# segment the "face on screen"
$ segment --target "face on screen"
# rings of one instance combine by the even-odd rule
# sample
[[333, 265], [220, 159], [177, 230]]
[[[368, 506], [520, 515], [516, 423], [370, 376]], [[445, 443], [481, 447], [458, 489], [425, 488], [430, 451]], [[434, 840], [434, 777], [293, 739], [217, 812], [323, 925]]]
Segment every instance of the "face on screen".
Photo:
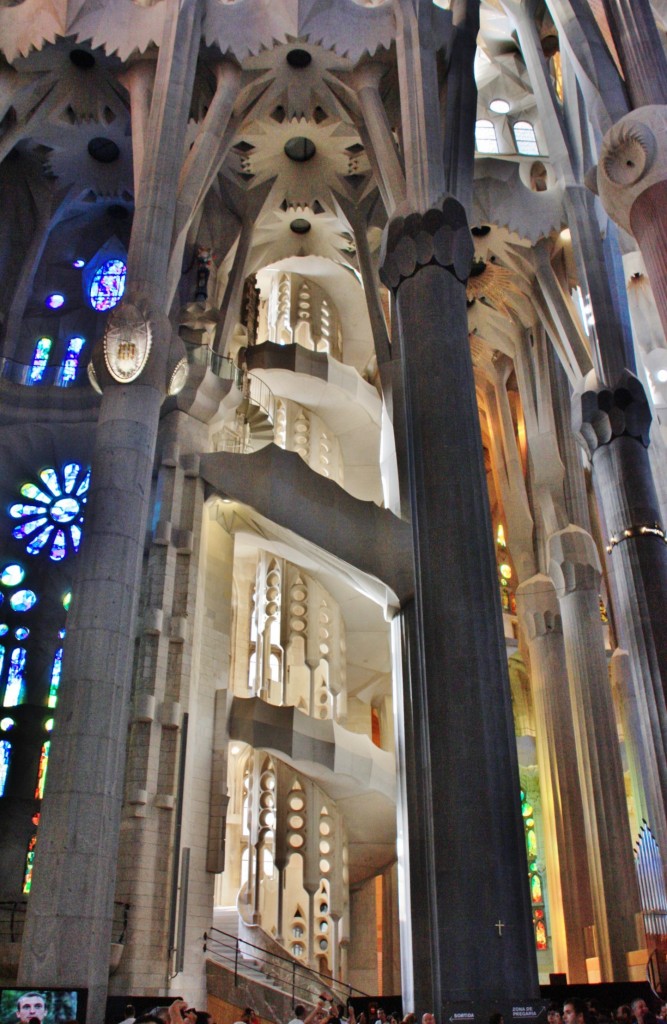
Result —
[[17, 1003], [17, 1017], [19, 1021], [26, 1022], [33, 1018], [37, 1018], [40, 1022], [44, 1019], [46, 1012], [45, 998], [40, 994], [35, 992], [19, 996]]

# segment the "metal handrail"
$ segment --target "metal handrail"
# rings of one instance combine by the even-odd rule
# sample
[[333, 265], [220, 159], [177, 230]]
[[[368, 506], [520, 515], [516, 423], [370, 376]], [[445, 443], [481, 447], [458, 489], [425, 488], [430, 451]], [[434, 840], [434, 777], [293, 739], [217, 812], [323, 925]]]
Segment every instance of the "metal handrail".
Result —
[[[208, 952], [220, 962], [233, 964], [234, 983], [238, 985], [239, 960], [248, 960], [256, 964], [265, 964], [272, 970], [265, 972], [274, 982], [286, 983], [290, 989], [292, 1000], [313, 998], [313, 991], [329, 990], [342, 1001], [353, 996], [369, 999], [369, 995], [340, 980], [300, 964], [292, 958], [271, 952], [244, 939], [239, 938], [212, 926], [204, 936], [204, 952]], [[242, 946], [253, 952], [249, 954]], [[285, 972], [286, 976], [281, 976], [279, 972]]]
[[30, 379], [34, 371], [33, 364], [20, 362], [8, 357], [0, 357], [0, 378], [8, 380], [13, 383], [33, 387], [64, 387], [91, 386], [83, 365], [77, 368], [74, 377], [71, 377], [71, 366], [67, 364], [47, 365], [42, 369], [39, 379]]

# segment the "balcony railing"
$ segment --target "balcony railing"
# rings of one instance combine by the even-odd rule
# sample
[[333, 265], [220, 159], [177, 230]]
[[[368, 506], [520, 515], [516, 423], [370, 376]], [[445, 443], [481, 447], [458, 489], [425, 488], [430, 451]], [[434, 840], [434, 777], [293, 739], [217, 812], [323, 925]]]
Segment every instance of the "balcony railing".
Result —
[[[11, 943], [18, 943], [22, 941], [28, 902], [27, 900], [18, 900], [14, 901], [0, 901], [0, 944]], [[115, 900], [114, 905], [112, 935], [112, 942], [118, 944], [124, 944], [129, 918], [130, 904]]]

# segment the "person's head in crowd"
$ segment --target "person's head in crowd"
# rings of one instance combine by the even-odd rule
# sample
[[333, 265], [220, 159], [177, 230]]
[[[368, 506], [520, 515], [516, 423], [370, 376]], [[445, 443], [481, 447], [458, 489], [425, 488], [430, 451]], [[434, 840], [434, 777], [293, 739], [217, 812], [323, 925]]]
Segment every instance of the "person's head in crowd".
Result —
[[564, 1001], [562, 1018], [564, 1024], [587, 1024], [586, 1019], [586, 1005], [582, 999], [575, 997], [570, 997]]
[[305, 1007], [302, 1005], [296, 1005], [294, 1008], [294, 1017], [300, 1020], [305, 1017]]
[[615, 1018], [617, 1024], [630, 1024], [632, 1017], [632, 1012], [629, 1005], [623, 1004], [616, 1009]]
[[425, 1012], [422, 1017], [422, 1024], [435, 1024], [435, 1015], [431, 1012]]
[[658, 1012], [657, 1017], [662, 1020], [667, 1020], [667, 1003], [662, 1003], [659, 1008]]
[[489, 1024], [504, 1024], [504, 1018], [502, 1013], [498, 1012], [495, 1012], [489, 1016]]
[[553, 1003], [548, 1007], [547, 1014], [547, 1024], [562, 1024], [562, 1018], [560, 1008], [557, 1004]]

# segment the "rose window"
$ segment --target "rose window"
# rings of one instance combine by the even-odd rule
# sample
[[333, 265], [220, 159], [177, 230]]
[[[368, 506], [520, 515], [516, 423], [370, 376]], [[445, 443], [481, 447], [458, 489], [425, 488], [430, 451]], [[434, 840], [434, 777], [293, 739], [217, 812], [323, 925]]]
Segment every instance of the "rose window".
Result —
[[69, 463], [60, 470], [49, 468], [42, 470], [39, 475], [41, 486], [30, 483], [23, 484], [20, 490], [21, 495], [30, 501], [13, 504], [9, 510], [10, 516], [21, 521], [13, 530], [13, 537], [27, 541], [26, 553], [35, 555], [47, 549], [51, 560], [60, 561], [67, 555], [78, 551], [82, 533], [83, 513], [90, 481], [90, 470], [84, 468], [77, 463]]

